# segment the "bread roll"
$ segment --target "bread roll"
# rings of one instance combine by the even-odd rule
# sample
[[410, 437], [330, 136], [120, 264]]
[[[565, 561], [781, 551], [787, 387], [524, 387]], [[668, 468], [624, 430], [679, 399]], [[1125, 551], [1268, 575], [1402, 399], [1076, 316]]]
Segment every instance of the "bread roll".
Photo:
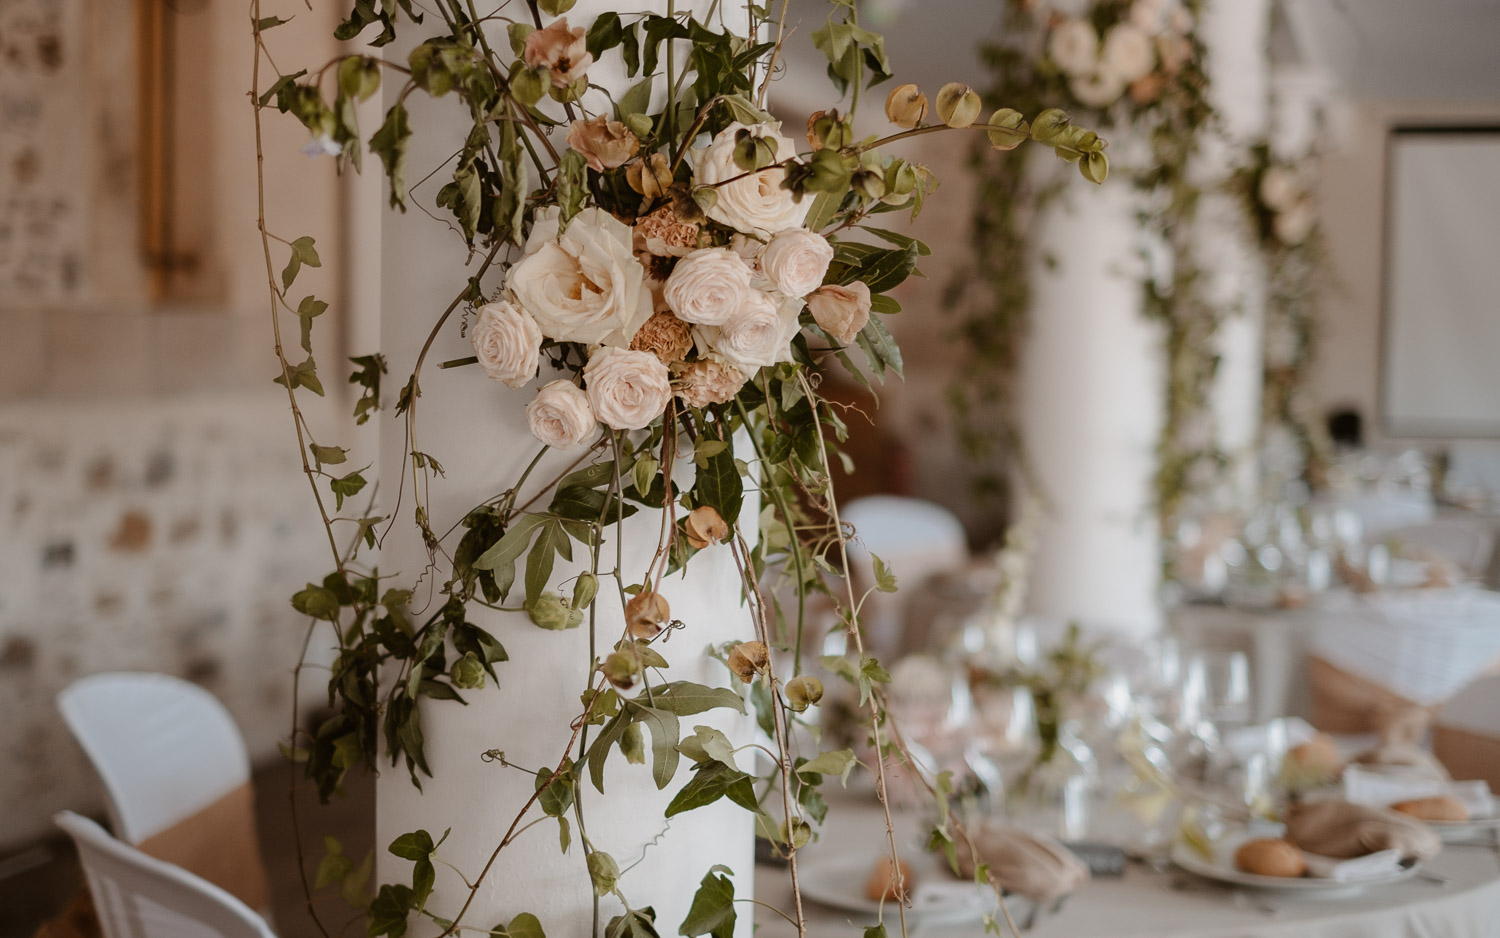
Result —
[[1287, 841], [1279, 839], [1261, 838], [1246, 841], [1236, 850], [1234, 861], [1236, 868], [1244, 872], [1258, 875], [1293, 878], [1303, 876], [1306, 870], [1306, 863], [1301, 851]]
[[1329, 737], [1323, 734], [1318, 734], [1307, 741], [1288, 750], [1285, 759], [1295, 767], [1332, 778], [1337, 776], [1343, 767], [1343, 759], [1337, 747]]
[[865, 896], [872, 901], [896, 901], [912, 892], [915, 882], [911, 869], [904, 860], [899, 862], [900, 877], [893, 875], [890, 856], [881, 855], [872, 869], [865, 883]]
[[1435, 796], [1399, 802], [1391, 805], [1392, 810], [1424, 820], [1435, 821], [1460, 822], [1469, 820], [1469, 813], [1462, 803], [1450, 796]]

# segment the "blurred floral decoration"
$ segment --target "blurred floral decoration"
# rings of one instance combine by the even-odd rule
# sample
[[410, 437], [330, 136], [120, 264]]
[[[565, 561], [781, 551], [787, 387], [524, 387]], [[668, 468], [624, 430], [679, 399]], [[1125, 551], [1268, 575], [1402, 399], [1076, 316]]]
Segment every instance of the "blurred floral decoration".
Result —
[[[1054, 109], [997, 107], [982, 121], [980, 95], [954, 82], [930, 99], [913, 84], [889, 92], [885, 112], [899, 132], [856, 139], [852, 121], [863, 91], [892, 77], [882, 38], [859, 25], [855, 0], [831, 0], [827, 19], [810, 34], [848, 111], [822, 110], [808, 118], [804, 143], [791, 138], [763, 107], [787, 31], [786, 6], [746, 4], [743, 34], [683, 11], [605, 12], [584, 27], [566, 20], [574, 0], [532, 0], [480, 17], [472, 2], [354, 1], [335, 38], [383, 47], [408, 30], [420, 32], [405, 59], [350, 53], [313, 70], [281, 71], [267, 45], [289, 21], [252, 6], [257, 150], [266, 111], [288, 113], [309, 129], [310, 150], [359, 171], [366, 151], [380, 159], [393, 208], [416, 205], [409, 155], [415, 135], [442, 131], [414, 125], [406, 104], [414, 94], [447, 101], [462, 120], [434, 202], [470, 272], [430, 311], [432, 330], [395, 398], [408, 453], [390, 518], [357, 509], [368, 480], [348, 466], [349, 450], [317, 435], [298, 399], [325, 393], [312, 341], [327, 302], [293, 289], [322, 260], [312, 237], [285, 237], [260, 217], [281, 384], [330, 548], [333, 570], [291, 598], [313, 629], [331, 629], [339, 650], [328, 683], [331, 718], [297, 730], [289, 748], [326, 801], [350, 769], [388, 758], [418, 785], [429, 772], [421, 716], [480, 691], [510, 665], [501, 638], [475, 622], [474, 610], [508, 610], [505, 628], [588, 629], [591, 649], [577, 710], [529, 715], [558, 727], [556, 761], [535, 769], [499, 764], [535, 777], [535, 790], [482, 870], [464, 870], [461, 908], [435, 908], [432, 899], [442, 840], [418, 829], [388, 847], [412, 865], [411, 882], [381, 883], [369, 903], [369, 935], [402, 936], [414, 916], [443, 930], [541, 937], [544, 923], [524, 909], [507, 923], [470, 922], [469, 908], [498, 854], [541, 819], [556, 822], [559, 850], [579, 849], [595, 898], [613, 895], [625, 911], [597, 929], [609, 936], [656, 936], [650, 882], [635, 882], [585, 834], [582, 787], [591, 784], [590, 813], [635, 811], [606, 792], [606, 759], [617, 748], [661, 789], [690, 776], [666, 810], [667, 818], [725, 799], [742, 806], [789, 864], [794, 907], [781, 913], [805, 931], [796, 856], [828, 811], [819, 786], [856, 768], [851, 750], [820, 751], [805, 713], [822, 700], [822, 679], [801, 669], [806, 596], [827, 593], [848, 630], [850, 655], [824, 664], [825, 678], [849, 680], [866, 712], [872, 751], [904, 755], [886, 710], [887, 671], [864, 651], [839, 515], [832, 479], [845, 429], [839, 413], [818, 395], [819, 369], [835, 361], [864, 383], [901, 373], [901, 356], [882, 320], [902, 308], [889, 292], [911, 274], [926, 245], [874, 223], [881, 215], [918, 212], [935, 182], [928, 171], [882, 148], [915, 135], [966, 131], [1002, 152], [1034, 139], [1099, 183], [1109, 170], [1104, 141]], [[432, 453], [418, 447], [425, 360], [439, 332], [465, 326], [475, 353], [439, 368], [476, 367], [500, 386], [537, 389], [524, 410], [538, 453], [524, 472], [460, 518], [433, 518], [429, 491], [465, 452]], [[660, 639], [695, 626], [673, 618], [667, 578], [704, 550], [732, 553], [754, 621], [753, 634], [714, 652], [726, 666], [721, 687], [671, 680]], [[414, 586], [379, 577], [367, 553], [394, 524], [413, 524], [427, 548], [436, 604], [414, 603]], [[725, 734], [704, 726], [684, 738], [679, 719], [722, 707], [743, 712], [749, 700], [773, 756], [763, 776], [743, 771]], [[734, 882], [718, 867], [707, 871], [680, 935], [730, 935], [736, 918]], [[659, 547], [637, 570], [600, 554], [604, 530], [643, 510], [662, 515]], [[360, 424], [380, 411], [386, 363], [376, 354], [354, 359]], [[331, 847], [312, 889], [336, 885], [362, 895], [353, 863]], [[397, 82], [382, 123], [366, 138], [355, 110], [385, 83]], [[530, 498], [521, 489], [553, 449], [572, 461]], [[608, 58], [634, 84], [610, 90], [590, 83], [590, 69]], [[625, 620], [600, 620], [599, 589], [617, 590]], [[590, 562], [571, 582], [554, 583], [554, 566], [581, 553]], [[740, 515], [747, 486], [758, 488], [767, 508], [756, 518]], [[780, 584], [796, 593], [795, 613], [762, 599]], [[301, 327], [295, 346], [281, 340], [282, 313]], [[778, 674], [772, 648], [790, 652], [793, 675]], [[690, 461], [695, 482], [679, 488], [673, 469]], [[884, 758], [875, 758], [876, 790], [884, 793]], [[875, 589], [894, 590], [895, 578], [883, 572]], [[889, 859], [899, 868], [887, 813]]]
[[1286, 471], [1273, 473], [1285, 481], [1299, 476], [1315, 489], [1325, 485], [1332, 445], [1308, 398], [1308, 385], [1316, 352], [1319, 301], [1325, 280], [1326, 257], [1313, 199], [1314, 178], [1311, 157], [1295, 162], [1275, 159], [1267, 142], [1251, 147], [1248, 162], [1230, 182], [1244, 199], [1265, 265], [1267, 280], [1264, 337], [1264, 381], [1262, 407], [1262, 438], [1265, 451], [1278, 454], [1290, 450], [1296, 463]]
[[[1116, 137], [1140, 139], [1146, 146], [1139, 165], [1124, 167], [1145, 195], [1143, 224], [1163, 245], [1164, 263], [1154, 264], [1143, 282], [1146, 314], [1164, 325], [1167, 358], [1166, 415], [1159, 442], [1155, 494], [1163, 532], [1172, 532], [1188, 498], [1212, 487], [1227, 460], [1214, 441], [1207, 403], [1217, 368], [1214, 335], [1228, 311], [1215, 308], [1202, 297], [1200, 272], [1192, 251], [1193, 225], [1200, 191], [1188, 177], [1188, 165], [1217, 121], [1207, 97], [1206, 51], [1195, 30], [1201, 5], [1195, 0], [1095, 0], [1077, 15], [1066, 15], [1038, 0], [1007, 0], [998, 39], [982, 48], [983, 58], [995, 78], [986, 95], [1025, 110], [1044, 101], [1058, 102], [1097, 125], [1116, 128]], [[1061, 193], [1062, 180], [1036, 172], [1028, 160], [986, 161], [977, 150], [971, 164], [980, 181], [973, 224], [974, 257], [949, 288], [949, 305], [961, 311], [958, 332], [979, 367], [963, 368], [949, 395], [958, 417], [961, 444], [975, 462], [980, 494], [1003, 497], [1009, 488], [1000, 459], [1008, 458], [1022, 480], [1045, 491], [1045, 480], [1034, 479], [1015, 425], [1013, 385], [1032, 300], [1028, 275], [1037, 261], [1028, 234], [1032, 219]]]

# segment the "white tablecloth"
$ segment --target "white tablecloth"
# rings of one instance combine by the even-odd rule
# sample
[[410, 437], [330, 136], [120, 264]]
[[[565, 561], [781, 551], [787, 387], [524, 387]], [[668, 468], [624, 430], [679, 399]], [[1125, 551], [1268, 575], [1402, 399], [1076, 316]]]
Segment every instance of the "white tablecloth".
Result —
[[[1055, 915], [1043, 915], [1026, 938], [1500, 938], [1500, 857], [1490, 847], [1450, 845], [1424, 868], [1449, 880], [1445, 886], [1418, 878], [1340, 899], [1318, 899], [1259, 893], [1277, 909], [1273, 916], [1227, 889], [1172, 891], [1141, 865], [1131, 863], [1123, 879], [1096, 879], [1068, 899]], [[822, 852], [853, 851], [870, 858], [872, 865], [883, 848], [883, 823], [877, 806], [843, 801], [834, 804], [824, 838], [798, 855], [810, 864]], [[874, 919], [807, 903], [808, 938], [856, 938]], [[757, 870], [756, 899], [790, 910], [790, 885], [785, 869], [761, 866]], [[967, 924], [908, 928], [912, 938], [979, 938], [983, 928], [977, 921]], [[796, 930], [770, 911], [756, 911], [757, 938], [787, 938]], [[901, 845], [913, 845], [919, 828], [915, 819], [902, 816], [897, 821]], [[1013, 899], [1010, 911], [1020, 922], [1030, 909], [1027, 900]], [[887, 929], [892, 936], [900, 934], [894, 908], [887, 908]]]

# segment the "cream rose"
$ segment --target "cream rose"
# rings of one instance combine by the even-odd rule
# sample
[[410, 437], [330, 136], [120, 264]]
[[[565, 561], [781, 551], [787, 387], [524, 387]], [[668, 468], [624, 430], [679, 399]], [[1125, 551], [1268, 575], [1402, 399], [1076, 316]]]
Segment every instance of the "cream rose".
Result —
[[692, 252], [677, 262], [663, 289], [663, 299], [682, 321], [703, 325], [722, 325], [735, 315], [744, 304], [750, 289], [751, 272], [739, 255], [725, 248], [703, 248]]
[[515, 308], [510, 302], [497, 302], [480, 307], [470, 333], [473, 349], [481, 367], [489, 378], [500, 381], [510, 388], [520, 388], [536, 376], [539, 364], [539, 348], [543, 338], [541, 330], [532, 316]]
[[635, 156], [639, 149], [639, 139], [623, 123], [611, 120], [601, 114], [592, 119], [571, 121], [566, 138], [569, 147], [581, 154], [589, 167], [598, 172], [619, 167]]
[[778, 291], [788, 296], [803, 297], [821, 285], [834, 255], [834, 248], [822, 235], [802, 228], [785, 229], [774, 235], [763, 251], [760, 261], [762, 271]]
[[752, 289], [738, 313], [721, 327], [702, 327], [697, 334], [704, 340], [699, 348], [708, 347], [713, 356], [746, 372], [753, 372], [760, 367], [790, 359], [790, 344], [799, 329], [798, 316], [802, 307], [800, 299], [777, 296], [762, 290]]
[[1277, 239], [1288, 245], [1300, 244], [1310, 235], [1316, 222], [1316, 214], [1309, 201], [1301, 201], [1288, 209], [1275, 215], [1272, 225], [1274, 233]]
[[1259, 188], [1260, 199], [1266, 206], [1278, 211], [1289, 209], [1298, 202], [1302, 195], [1302, 188], [1294, 172], [1284, 167], [1273, 166], [1266, 169], [1261, 178]]
[[631, 229], [599, 208], [586, 208], [573, 218], [565, 231], [558, 235], [558, 210], [554, 207], [539, 209], [522, 259], [512, 268], [505, 283], [520, 308], [533, 315], [545, 336], [557, 340], [626, 347], [636, 331], [654, 310], [643, 269], [633, 254]]
[[1088, 75], [1094, 71], [1098, 63], [1098, 36], [1092, 25], [1083, 19], [1071, 18], [1060, 23], [1052, 32], [1048, 42], [1047, 52], [1057, 66], [1066, 74], [1074, 77]]
[[748, 126], [735, 121], [715, 136], [708, 147], [689, 151], [697, 185], [714, 185], [735, 179], [716, 188], [717, 201], [705, 212], [710, 218], [739, 231], [767, 237], [773, 232], [802, 225], [812, 200], [796, 201], [791, 191], [781, 187], [786, 173], [782, 168], [770, 168], [748, 175], [734, 161], [735, 140], [737, 132], [744, 130], [773, 143], [777, 161], [794, 156], [797, 151], [792, 141], [781, 134], [779, 122]]
[[869, 289], [863, 282], [856, 281], [846, 286], [829, 284], [821, 287], [807, 297], [807, 305], [814, 319], [823, 330], [842, 344], [850, 344], [869, 321], [871, 306], [871, 297]]
[[1100, 59], [1101, 65], [1121, 78], [1124, 82], [1129, 83], [1148, 74], [1154, 69], [1156, 62], [1155, 44], [1148, 34], [1128, 23], [1120, 23], [1111, 28], [1104, 37]]
[[583, 372], [588, 400], [599, 420], [614, 430], [643, 429], [661, 415], [672, 395], [668, 368], [654, 355], [643, 351], [604, 347], [593, 352]]
[[525, 410], [530, 431], [537, 440], [552, 448], [567, 449], [586, 442], [596, 433], [597, 423], [585, 393], [568, 380], [555, 380], [543, 386]]
[[1125, 84], [1120, 77], [1108, 69], [1102, 67], [1091, 74], [1072, 78], [1070, 82], [1070, 89], [1076, 98], [1084, 105], [1095, 108], [1104, 109], [1115, 103], [1125, 91]]

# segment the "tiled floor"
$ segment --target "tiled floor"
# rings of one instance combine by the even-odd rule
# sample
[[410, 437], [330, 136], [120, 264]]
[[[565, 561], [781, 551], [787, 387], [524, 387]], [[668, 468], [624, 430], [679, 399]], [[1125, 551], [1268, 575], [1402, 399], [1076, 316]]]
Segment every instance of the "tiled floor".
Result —
[[[43, 921], [57, 913], [82, 885], [81, 872], [71, 843], [60, 837], [0, 856], [0, 938], [29, 938]], [[280, 762], [258, 769], [254, 777], [261, 842], [271, 886], [276, 931], [281, 938], [323, 938], [310, 914], [302, 889], [292, 822], [291, 775], [286, 764]], [[315, 875], [326, 835], [337, 837], [357, 864], [373, 846], [374, 778], [362, 773], [346, 782], [347, 797], [326, 806], [318, 805], [314, 791], [299, 783], [295, 790], [297, 814], [309, 880]], [[335, 894], [315, 897], [313, 908], [331, 937], [364, 935], [362, 919]]]

